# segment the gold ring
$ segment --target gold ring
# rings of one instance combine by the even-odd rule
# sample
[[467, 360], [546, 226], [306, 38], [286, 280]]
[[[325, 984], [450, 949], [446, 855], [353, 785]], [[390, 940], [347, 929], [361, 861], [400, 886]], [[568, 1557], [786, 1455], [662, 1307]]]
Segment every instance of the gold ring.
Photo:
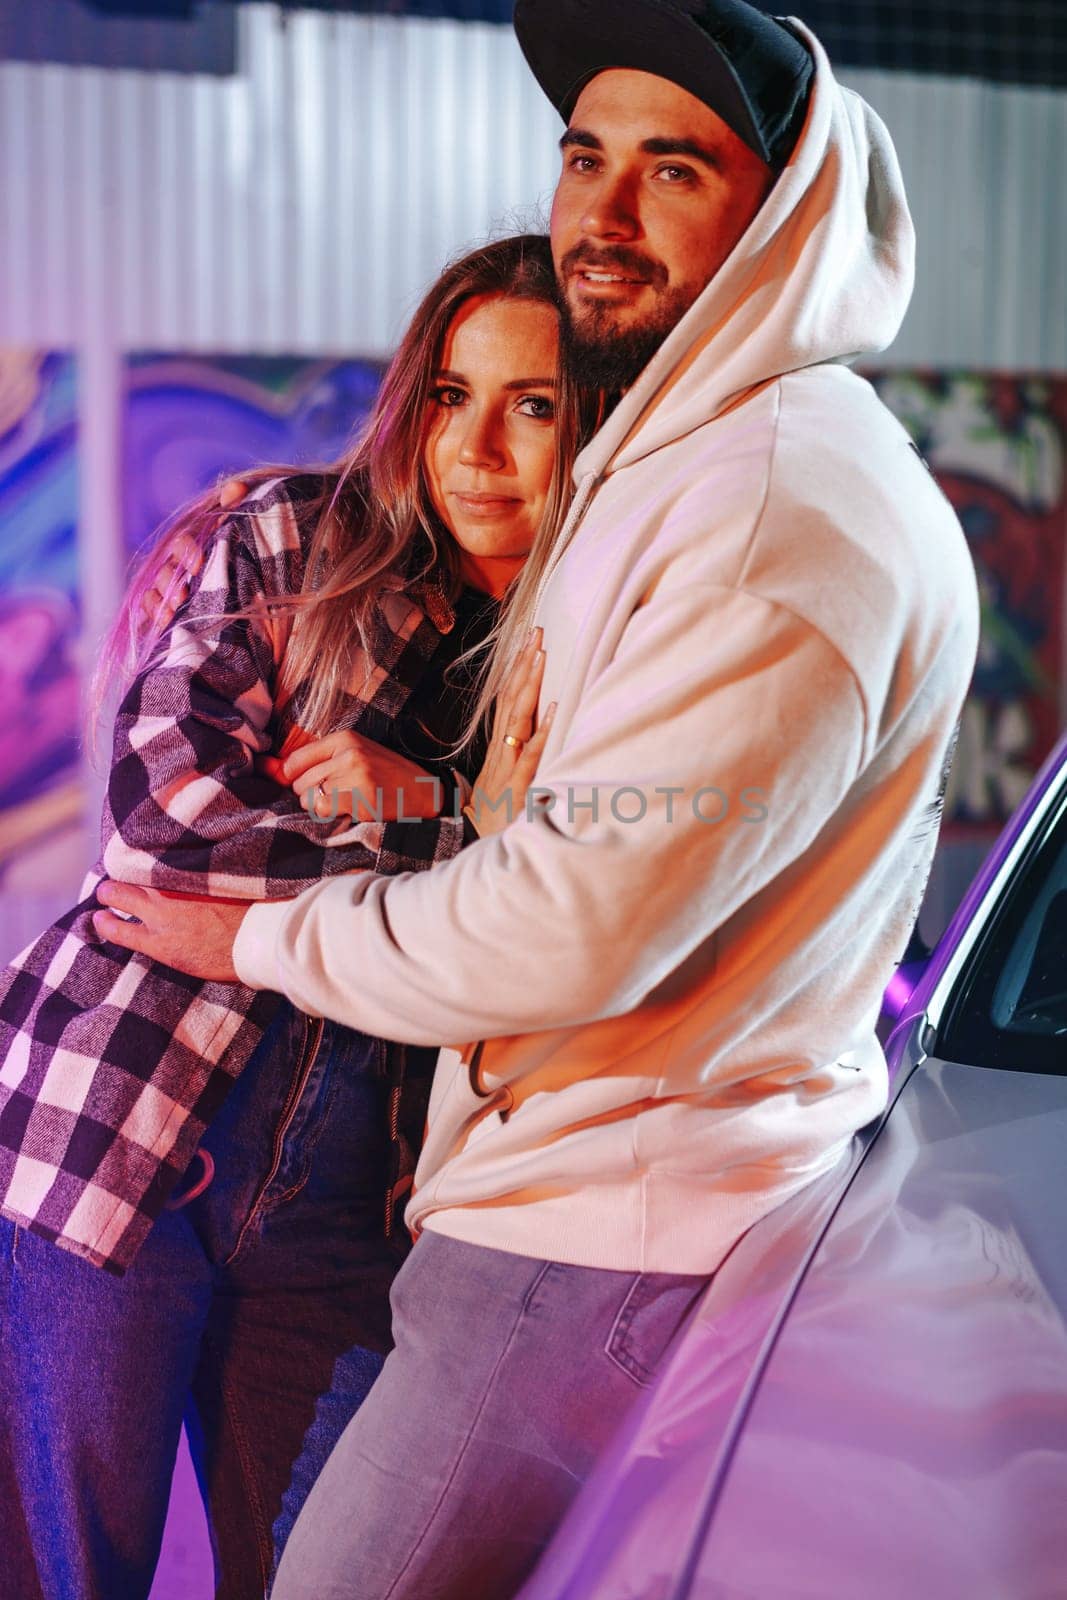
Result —
[[525, 742], [510, 733], [506, 733], [503, 737], [503, 743], [512, 748], [521, 749]]

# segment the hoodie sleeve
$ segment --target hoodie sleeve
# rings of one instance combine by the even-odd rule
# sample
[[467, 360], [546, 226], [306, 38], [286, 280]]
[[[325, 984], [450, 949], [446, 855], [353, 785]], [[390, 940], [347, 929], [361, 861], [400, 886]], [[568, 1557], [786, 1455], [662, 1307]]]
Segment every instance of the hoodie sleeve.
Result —
[[583, 1024], [631, 1011], [744, 903], [801, 855], [841, 803], [863, 762], [866, 730], [863, 696], [847, 663], [823, 635], [788, 610], [742, 590], [695, 584], [658, 593], [633, 615], [611, 663], [588, 689], [565, 736], [546, 750], [533, 816], [477, 843], [432, 874], [385, 879], [367, 875], [315, 887], [286, 906], [256, 906], [244, 918], [234, 955], [243, 982], [284, 992], [300, 1007], [380, 1036], [429, 1044]]

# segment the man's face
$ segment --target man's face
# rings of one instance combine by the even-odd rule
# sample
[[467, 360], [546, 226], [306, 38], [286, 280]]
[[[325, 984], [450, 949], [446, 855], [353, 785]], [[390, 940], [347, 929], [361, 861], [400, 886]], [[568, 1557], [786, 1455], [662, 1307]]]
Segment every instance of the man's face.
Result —
[[582, 90], [562, 142], [563, 166], [552, 209], [551, 231], [553, 254], [567, 310], [566, 333], [570, 357], [581, 380], [613, 389], [628, 387], [726, 259], [754, 217], [773, 182], [773, 172], [707, 105], [667, 79], [631, 69], [606, 69]]

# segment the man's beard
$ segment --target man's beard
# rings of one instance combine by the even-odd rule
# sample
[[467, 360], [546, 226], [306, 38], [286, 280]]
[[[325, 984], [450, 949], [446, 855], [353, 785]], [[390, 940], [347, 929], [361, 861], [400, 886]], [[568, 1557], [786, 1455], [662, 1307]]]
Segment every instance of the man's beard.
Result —
[[[660, 290], [654, 312], [642, 322], [620, 325], [619, 308], [599, 301], [586, 302], [576, 313], [564, 289], [564, 307], [562, 321], [562, 353], [579, 385], [613, 391], [628, 390], [693, 302], [693, 295], [684, 289]], [[619, 271], [646, 274], [653, 287], [659, 287], [659, 275], [666, 276], [661, 267], [648, 268], [635, 253], [620, 247], [596, 252], [580, 247], [569, 254], [560, 265], [565, 286], [572, 266], [578, 262], [605, 271]]]

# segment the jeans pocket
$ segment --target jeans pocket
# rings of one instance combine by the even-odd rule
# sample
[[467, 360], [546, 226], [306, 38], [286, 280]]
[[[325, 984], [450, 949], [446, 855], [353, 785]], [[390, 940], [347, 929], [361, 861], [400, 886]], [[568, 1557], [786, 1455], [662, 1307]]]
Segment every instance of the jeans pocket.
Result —
[[709, 1283], [710, 1278], [676, 1274], [646, 1273], [634, 1277], [614, 1321], [605, 1349], [608, 1358], [641, 1388], [650, 1384], [674, 1336]]

